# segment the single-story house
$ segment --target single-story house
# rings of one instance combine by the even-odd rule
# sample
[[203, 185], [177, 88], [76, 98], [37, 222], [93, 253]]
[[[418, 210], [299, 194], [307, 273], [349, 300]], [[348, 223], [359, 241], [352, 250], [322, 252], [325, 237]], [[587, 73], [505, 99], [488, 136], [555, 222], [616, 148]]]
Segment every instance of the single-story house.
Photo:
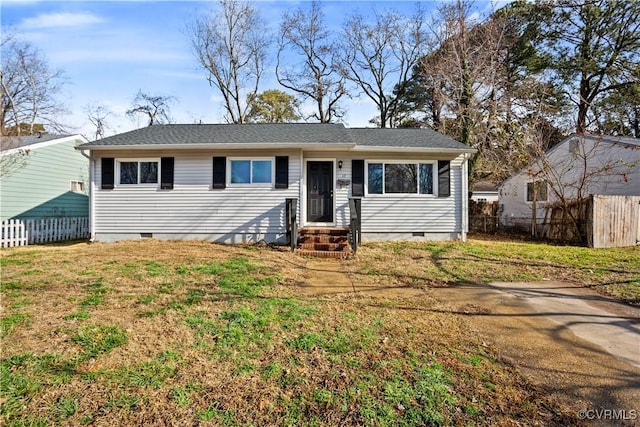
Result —
[[493, 182], [484, 180], [485, 181], [479, 181], [473, 184], [471, 198], [472, 201], [479, 203], [491, 203], [499, 201], [499, 194], [497, 185]]
[[79, 149], [89, 153], [91, 177], [91, 237], [99, 242], [150, 237], [162, 239], [196, 239], [220, 242], [286, 242], [286, 199], [296, 199], [298, 224], [300, 228], [346, 229], [350, 223], [349, 198], [361, 198], [361, 240], [417, 239], [465, 239], [467, 231], [467, 160], [475, 150], [430, 129], [349, 129], [340, 124], [291, 123], [287, 124], [177, 124], [152, 126], [116, 135], [82, 145]]
[[542, 156], [513, 176], [503, 182], [499, 187], [500, 220], [502, 225], [528, 228], [532, 226], [534, 215], [539, 230], [543, 229], [543, 223], [549, 220], [551, 212], [559, 203], [587, 199], [592, 195], [613, 196], [640, 196], [640, 139], [627, 137], [572, 134], [551, 148]]
[[1, 220], [15, 219], [25, 220], [52, 218], [87, 217], [89, 208], [88, 186], [89, 176], [89, 159], [74, 148], [88, 141], [81, 135], [63, 135], [37, 134], [37, 135], [14, 137], [2, 137], [2, 150], [0, 154], [1, 177], [0, 182], [0, 208]]

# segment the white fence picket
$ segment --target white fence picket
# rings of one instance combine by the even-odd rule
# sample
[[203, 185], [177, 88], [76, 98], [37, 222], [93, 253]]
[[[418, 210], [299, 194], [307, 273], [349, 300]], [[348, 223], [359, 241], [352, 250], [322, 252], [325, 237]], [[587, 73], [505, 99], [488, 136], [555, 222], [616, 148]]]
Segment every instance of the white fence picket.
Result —
[[86, 238], [89, 232], [89, 221], [87, 217], [72, 217], [68, 218], [50, 218], [31, 220], [4, 220], [0, 222], [1, 234], [0, 246], [5, 247], [24, 246], [30, 244], [34, 244], [54, 242]]
[[15, 220], [10, 220], [6, 221], [2, 221], [1, 227], [1, 231], [2, 247], [9, 247], [22, 246], [27, 245], [27, 238], [26, 231], [24, 225], [21, 221]]

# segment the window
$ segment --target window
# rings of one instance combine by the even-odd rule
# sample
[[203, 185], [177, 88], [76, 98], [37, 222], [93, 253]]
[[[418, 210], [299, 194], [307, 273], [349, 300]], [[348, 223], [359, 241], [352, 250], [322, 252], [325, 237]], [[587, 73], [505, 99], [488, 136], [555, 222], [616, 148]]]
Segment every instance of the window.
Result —
[[230, 184], [271, 184], [273, 181], [272, 171], [273, 171], [272, 163], [273, 163], [271, 159], [232, 159], [230, 162]]
[[526, 192], [527, 201], [530, 202], [534, 200], [534, 186], [535, 188], [535, 201], [547, 201], [548, 194], [547, 187], [547, 183], [544, 181], [536, 181], [534, 182], [528, 182], [527, 185], [527, 194]]
[[578, 144], [578, 140], [575, 138], [569, 141], [569, 152], [575, 156], [577, 155], [579, 151]]
[[118, 161], [119, 173], [119, 184], [122, 185], [145, 184], [158, 184], [158, 161]]
[[82, 181], [72, 181], [74, 180], [70, 181], [70, 191], [80, 193], [84, 193], [85, 185], [86, 184]]
[[367, 179], [368, 193], [371, 194], [434, 194], [433, 176], [434, 170], [432, 163], [368, 163]]

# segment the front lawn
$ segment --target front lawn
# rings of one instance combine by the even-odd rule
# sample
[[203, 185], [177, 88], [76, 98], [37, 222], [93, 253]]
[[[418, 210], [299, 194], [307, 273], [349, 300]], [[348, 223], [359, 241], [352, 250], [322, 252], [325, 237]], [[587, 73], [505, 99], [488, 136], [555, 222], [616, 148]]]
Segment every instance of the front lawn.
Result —
[[[350, 294], [319, 296], [305, 293], [300, 278], [317, 272], [305, 271], [306, 260], [288, 252], [268, 248], [223, 246], [199, 242], [162, 242], [151, 240], [110, 244], [82, 244], [4, 249], [1, 254], [2, 280], [0, 394], [2, 425], [206, 425], [506, 425], [542, 423], [573, 424], [576, 418], [550, 403], [470, 327], [463, 316], [430, 309], [436, 302], [429, 297], [411, 298], [399, 294], [392, 297]], [[621, 289], [638, 300], [638, 248], [607, 252], [529, 245], [474, 241], [469, 243], [381, 244], [361, 246], [358, 257], [342, 264], [355, 280], [420, 287], [451, 285], [468, 281], [509, 280], [535, 280], [554, 275], [608, 288], [614, 293]]]
[[411, 285], [427, 287], [454, 286], [458, 284], [473, 283], [556, 280], [592, 288], [601, 293], [632, 304], [640, 304], [640, 246], [624, 248], [595, 249], [539, 243], [473, 239], [464, 244], [459, 242], [432, 242], [428, 243], [408, 242], [380, 243], [367, 244], [359, 249], [357, 260], [350, 260], [350, 269], [362, 282]]

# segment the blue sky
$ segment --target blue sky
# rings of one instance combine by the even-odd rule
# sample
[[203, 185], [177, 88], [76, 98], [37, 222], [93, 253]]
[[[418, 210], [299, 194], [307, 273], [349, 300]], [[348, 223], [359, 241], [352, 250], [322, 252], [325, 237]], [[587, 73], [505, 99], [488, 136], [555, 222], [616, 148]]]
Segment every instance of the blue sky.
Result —
[[[52, 68], [61, 68], [68, 80], [62, 98], [70, 114], [61, 118], [71, 132], [83, 133], [90, 139], [94, 131], [84, 112], [86, 105], [101, 103], [114, 113], [108, 120], [106, 136], [133, 129], [145, 124], [135, 122], [124, 116], [138, 90], [154, 95], [172, 95], [179, 100], [171, 106], [173, 122], [190, 123], [201, 121], [205, 123], [223, 123], [223, 111], [220, 97], [207, 81], [205, 72], [197, 67], [186, 31], [186, 26], [200, 14], [206, 13], [216, 6], [218, 2], [200, 1], [57, 1], [2, 0], [0, 8], [3, 29], [9, 26], [24, 39], [31, 42], [45, 54]], [[355, 10], [367, 13], [375, 9], [393, 8], [401, 12], [413, 10], [415, 2], [392, 1], [335, 1], [323, 2], [327, 23], [337, 31], [345, 17]], [[344, 120], [347, 126], [356, 127], [371, 126], [367, 121], [376, 114], [375, 105], [364, 99], [355, 98], [346, 103], [348, 113]], [[293, 1], [259, 1], [254, 3], [270, 27], [276, 32], [283, 12], [310, 3]], [[270, 67], [265, 73], [260, 90], [280, 88]], [[478, 2], [479, 13], [485, 13], [497, 5], [489, 2]], [[428, 9], [435, 8], [436, 2], [421, 2]]]

